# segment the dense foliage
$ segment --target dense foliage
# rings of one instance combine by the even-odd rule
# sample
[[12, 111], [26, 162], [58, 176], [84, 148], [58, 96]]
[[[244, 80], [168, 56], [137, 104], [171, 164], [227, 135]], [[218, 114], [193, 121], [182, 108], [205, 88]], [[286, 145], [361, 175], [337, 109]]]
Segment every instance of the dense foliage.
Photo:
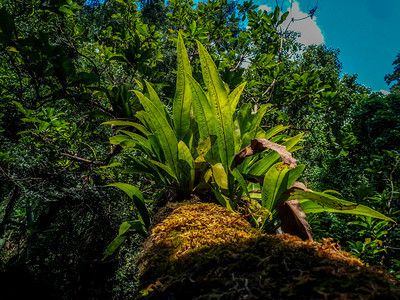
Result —
[[[284, 190], [279, 190], [273, 199], [266, 200], [268, 184], [266, 177], [267, 167], [257, 173], [257, 163], [269, 155], [274, 157], [269, 166], [279, 166], [279, 155], [274, 151], [257, 153], [234, 168], [235, 154], [250, 144], [251, 138], [266, 138], [286, 146], [306, 168], [299, 179], [315, 191], [336, 190], [342, 194], [336, 197], [373, 208], [394, 220], [399, 220], [400, 98], [396, 93], [398, 84], [392, 86], [390, 95], [375, 94], [357, 82], [357, 75], [340, 75], [341, 68], [337, 50], [315, 45], [306, 47], [295, 42], [298, 34], [280, 26], [288, 15], [277, 8], [272, 12], [259, 11], [251, 2], [213, 0], [195, 5], [192, 0], [152, 1], [112, 0], [103, 1], [39, 0], [4, 0], [0, 6], [0, 233], [1, 274], [11, 290], [21, 277], [32, 283], [32, 291], [45, 285], [49, 295], [77, 297], [120, 297], [124, 290], [135, 289], [135, 282], [127, 283], [125, 278], [131, 271], [124, 262], [129, 261], [142, 240], [140, 236], [128, 237], [123, 233], [134, 230], [145, 235], [152, 214], [169, 201], [183, 199], [197, 188], [201, 196], [242, 212], [257, 208], [263, 215], [250, 214], [254, 225], [273, 231], [265, 222]], [[400, 246], [400, 232], [395, 223], [366, 216], [357, 218], [326, 213], [307, 215], [316, 240], [329, 236], [341, 241], [343, 247], [367, 261], [399, 272], [400, 259], [396, 253]], [[101, 260], [104, 251], [116, 235], [121, 224], [118, 246], [126, 239], [118, 255]], [[201, 114], [227, 103], [234, 103], [228, 112]], [[385, 78], [388, 83], [398, 80], [397, 66], [394, 73]], [[178, 148], [182, 156], [165, 155], [165, 144], [174, 154]], [[259, 189], [261, 208], [251, 201]], [[123, 186], [130, 196], [106, 185]], [[188, 96], [194, 104], [184, 103]], [[303, 148], [295, 146], [300, 141]]]

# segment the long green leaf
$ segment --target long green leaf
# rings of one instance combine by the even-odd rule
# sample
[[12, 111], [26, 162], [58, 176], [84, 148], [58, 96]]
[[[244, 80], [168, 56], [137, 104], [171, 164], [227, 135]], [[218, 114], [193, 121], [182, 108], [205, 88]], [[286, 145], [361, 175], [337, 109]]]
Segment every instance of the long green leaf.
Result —
[[[188, 74], [186, 74], [191, 91], [193, 99], [194, 109], [194, 113], [200, 135], [200, 139], [204, 141], [206, 139], [211, 136], [217, 136], [217, 132], [216, 128], [218, 125], [215, 116], [211, 107], [203, 90], [197, 81], [192, 77]], [[219, 161], [218, 145], [214, 144], [209, 152], [208, 156], [214, 161]]]
[[290, 127], [291, 126], [288, 126], [278, 125], [274, 127], [267, 131], [266, 134], [265, 138], [268, 139], [272, 138], [274, 136], [282, 131], [283, 131]]
[[151, 117], [151, 124], [148, 124], [152, 127], [151, 129], [156, 135], [158, 139], [160, 145], [163, 151], [167, 164], [170, 166], [176, 177], [179, 171], [178, 168], [178, 142], [174, 132], [165, 117], [157, 108], [152, 102], [141, 93], [139, 91], [135, 91], [135, 92], [139, 99], [145, 110]]
[[253, 108], [252, 103], [246, 103], [241, 106], [237, 115], [236, 119], [238, 120], [240, 129], [241, 131], [241, 136], [243, 140], [244, 135], [249, 132], [250, 126], [254, 117], [254, 114], [252, 114], [252, 110]]
[[177, 75], [176, 90], [173, 105], [173, 119], [176, 132], [178, 138], [186, 143], [190, 137], [190, 112], [192, 104], [191, 94], [187, 84], [186, 74], [192, 75], [190, 64], [187, 52], [184, 44], [183, 39], [180, 33], [178, 33], [177, 50]]
[[101, 125], [107, 124], [111, 125], [122, 126], [130, 126], [135, 128], [147, 136], [147, 135], [151, 133], [142, 125], [134, 122], [128, 121], [119, 120], [115, 120], [113, 121], [109, 121], [101, 123]]
[[191, 192], [193, 189], [193, 185], [195, 173], [194, 160], [189, 149], [186, 144], [182, 141], [181, 140], [178, 144], [179, 158], [179, 170], [180, 170], [178, 179], [181, 186], [186, 192]]
[[244, 192], [246, 193], [247, 197], [251, 198], [247, 187], [247, 184], [240, 171], [236, 168], [234, 169], [233, 169], [231, 173], [234, 177], [239, 183]]
[[128, 235], [128, 233], [138, 233], [144, 237], [146, 237], [146, 231], [144, 227], [143, 229], [143, 225], [140, 221], [136, 220], [137, 221], [131, 221], [123, 222], [120, 226], [119, 230], [119, 234], [109, 245], [104, 252], [104, 256], [109, 256], [113, 254], [120, 245], [124, 242]]
[[284, 195], [283, 198], [286, 200], [284, 201], [296, 199], [301, 200], [309, 200], [314, 202], [320, 205], [321, 207], [326, 208], [338, 210], [353, 210], [357, 208], [358, 204], [342, 200], [335, 197], [329, 194], [301, 190], [299, 189], [292, 189], [288, 195]]
[[149, 93], [149, 98], [162, 114], [166, 116], [165, 117], [168, 121], [169, 117], [169, 116], [165, 109], [163, 104], [157, 94], [153, 87], [149, 82], [145, 80], [145, 82], [147, 89]]
[[309, 213], [315, 213], [326, 212], [339, 213], [359, 215], [367, 216], [384, 220], [394, 222], [394, 220], [370, 208], [366, 206], [349, 202], [344, 200], [338, 199], [343, 205], [357, 205], [355, 209], [345, 209], [347, 210], [339, 209], [335, 209], [322, 206], [310, 200], [304, 199], [299, 201], [304, 213], [308, 214]]
[[150, 216], [148, 211], [145, 205], [143, 197], [138, 188], [132, 185], [124, 183], [116, 183], [112, 184], [106, 185], [106, 187], [116, 187], [122, 190], [123, 191], [133, 200], [134, 204], [138, 211], [141, 219], [146, 227], [147, 229], [150, 225]]
[[210, 96], [210, 103], [214, 111], [218, 124], [217, 128], [218, 138], [217, 140], [221, 161], [227, 173], [233, 161], [235, 153], [234, 137], [233, 132], [233, 117], [230, 106], [226, 89], [218, 73], [217, 67], [209, 54], [201, 43], [197, 41], [197, 42], [202, 70], [203, 78]]
[[238, 86], [229, 94], [228, 98], [231, 108], [232, 115], [236, 110], [236, 108], [238, 103], [240, 99], [240, 97], [245, 87], [246, 83], [247, 82], [244, 82]]
[[291, 170], [290, 166], [282, 162], [274, 165], [269, 169], [265, 175], [262, 190], [262, 206], [268, 210], [272, 211], [277, 203], [282, 193], [287, 189], [289, 176], [288, 172]]
[[149, 163], [150, 161], [151, 163], [165, 171], [165, 172], [176, 180], [178, 180], [177, 176], [175, 174], [171, 168], [169, 166], [162, 163], [161, 162], [149, 159]]
[[149, 141], [149, 140], [144, 137], [140, 135], [129, 131], [121, 130], [119, 131], [127, 135], [136, 141], [145, 148], [149, 150], [151, 150], [151, 145]]
[[265, 104], [260, 108], [259, 108], [253, 119], [250, 127], [250, 131], [258, 127], [261, 123], [262, 119], [265, 115], [268, 109], [268, 108], [272, 106], [272, 104]]

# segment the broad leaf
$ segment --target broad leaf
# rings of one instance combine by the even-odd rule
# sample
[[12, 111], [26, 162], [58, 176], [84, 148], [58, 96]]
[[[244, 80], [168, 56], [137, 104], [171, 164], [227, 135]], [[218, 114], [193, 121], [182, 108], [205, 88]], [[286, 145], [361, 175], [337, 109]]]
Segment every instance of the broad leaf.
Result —
[[270, 211], [274, 209], [279, 200], [279, 199], [283, 192], [287, 190], [289, 177], [290, 165], [281, 162], [274, 165], [269, 169], [265, 175], [262, 190], [262, 206]]
[[211, 166], [212, 170], [212, 173], [215, 181], [218, 185], [221, 188], [227, 190], [228, 188], [228, 177], [222, 164], [221, 163], [217, 163], [217, 164]]

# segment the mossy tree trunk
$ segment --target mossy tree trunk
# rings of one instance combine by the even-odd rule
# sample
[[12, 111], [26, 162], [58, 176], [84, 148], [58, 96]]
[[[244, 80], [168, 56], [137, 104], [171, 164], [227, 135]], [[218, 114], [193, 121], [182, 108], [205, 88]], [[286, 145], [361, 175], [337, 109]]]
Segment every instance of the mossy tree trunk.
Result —
[[217, 204], [188, 202], [179, 204], [169, 204], [159, 212], [156, 218], [160, 222], [153, 229], [151, 235], [144, 245], [144, 251], [139, 260], [140, 272], [139, 276], [141, 291], [137, 298], [161, 299], [294, 299], [400, 299], [399, 285], [384, 271], [367, 266], [358, 259], [345, 252], [341, 251], [339, 245], [327, 240], [323, 243], [304, 241], [290, 235], [263, 235], [253, 228], [239, 214], [231, 212]]

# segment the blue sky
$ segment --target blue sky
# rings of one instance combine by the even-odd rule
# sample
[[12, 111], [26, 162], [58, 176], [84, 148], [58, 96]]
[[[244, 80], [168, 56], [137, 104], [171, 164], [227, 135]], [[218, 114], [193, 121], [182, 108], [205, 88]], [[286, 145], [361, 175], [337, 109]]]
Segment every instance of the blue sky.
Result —
[[[318, 5], [314, 20], [299, 21], [290, 29], [302, 32], [304, 43], [325, 43], [326, 47], [340, 48], [339, 58], [343, 65], [342, 73], [358, 74], [358, 82], [369, 87], [374, 91], [390, 90], [384, 80], [385, 75], [393, 72], [394, 68], [392, 64], [400, 50], [400, 0], [299, 0], [295, 1], [283, 0], [278, 0], [279, 5], [282, 5], [285, 11], [293, 1], [292, 12], [297, 17], [305, 15], [313, 6]], [[264, 9], [268, 10], [275, 7], [276, 0], [255, 0], [254, 3]]]

